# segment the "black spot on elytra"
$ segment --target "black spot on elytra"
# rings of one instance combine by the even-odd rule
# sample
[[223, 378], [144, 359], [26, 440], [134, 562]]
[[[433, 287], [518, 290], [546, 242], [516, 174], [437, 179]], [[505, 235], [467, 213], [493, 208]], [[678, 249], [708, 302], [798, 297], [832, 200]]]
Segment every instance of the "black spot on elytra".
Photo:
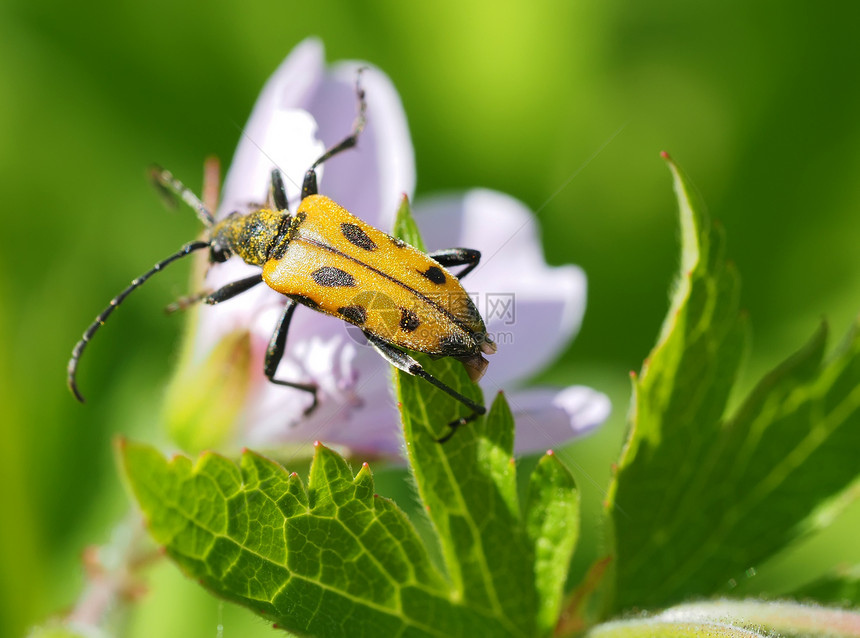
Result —
[[367, 319], [366, 309], [362, 306], [358, 305], [350, 305], [352, 306], [339, 307], [337, 312], [350, 322], [358, 324], [364, 324]]
[[345, 222], [341, 224], [341, 230], [345, 238], [354, 245], [364, 250], [371, 251], [377, 249], [377, 245], [367, 234], [362, 228], [355, 224]]
[[402, 330], [406, 332], [412, 332], [417, 329], [421, 322], [417, 315], [413, 311], [403, 308], [400, 309], [401, 315], [400, 322], [399, 324]]
[[327, 287], [351, 287], [356, 285], [355, 278], [349, 273], [336, 267], [326, 266], [318, 269], [311, 273], [312, 277], [317, 284]]
[[422, 275], [431, 281], [436, 284], [443, 284], [446, 282], [446, 278], [445, 274], [439, 267], [435, 266], [429, 266], [426, 271], [419, 271]]
[[407, 244], [402, 240], [398, 238], [389, 235], [389, 239], [396, 247], [400, 248], [404, 248]]

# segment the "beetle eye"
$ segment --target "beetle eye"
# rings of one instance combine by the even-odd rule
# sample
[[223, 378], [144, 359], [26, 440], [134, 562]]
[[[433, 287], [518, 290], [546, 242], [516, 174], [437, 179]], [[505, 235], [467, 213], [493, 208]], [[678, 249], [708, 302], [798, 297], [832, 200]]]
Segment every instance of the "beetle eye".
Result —
[[210, 262], [215, 263], [223, 263], [231, 256], [229, 251], [213, 245], [210, 249]]

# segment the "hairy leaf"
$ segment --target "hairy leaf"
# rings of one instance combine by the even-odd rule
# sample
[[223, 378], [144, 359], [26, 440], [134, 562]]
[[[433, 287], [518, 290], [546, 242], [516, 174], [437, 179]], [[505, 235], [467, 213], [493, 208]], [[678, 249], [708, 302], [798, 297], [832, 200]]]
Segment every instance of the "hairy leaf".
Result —
[[585, 635], [589, 638], [627, 638], [651, 636], [681, 637], [690, 636], [724, 636], [751, 637], [755, 636], [854, 637], [860, 636], [860, 613], [788, 602], [733, 601], [718, 601], [680, 605], [666, 610], [654, 616], [609, 623], [595, 627]]

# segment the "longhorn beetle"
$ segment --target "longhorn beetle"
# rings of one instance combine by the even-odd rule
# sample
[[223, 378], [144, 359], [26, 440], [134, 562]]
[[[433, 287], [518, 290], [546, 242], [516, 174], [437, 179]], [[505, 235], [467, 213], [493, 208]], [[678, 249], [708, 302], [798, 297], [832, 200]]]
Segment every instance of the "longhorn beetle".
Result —
[[[477, 309], [458, 281], [478, 265], [481, 253], [472, 249], [454, 248], [426, 254], [362, 221], [328, 198], [318, 193], [316, 169], [330, 158], [356, 145], [366, 120], [366, 102], [359, 78], [355, 81], [359, 112], [350, 134], [319, 157], [304, 175], [299, 207], [294, 215], [289, 212], [286, 190], [279, 169], [272, 170], [268, 206], [243, 214], [235, 211], [218, 223], [202, 201], [166, 170], [154, 169], [156, 184], [189, 204], [209, 230], [207, 240], [190, 242], [129, 284], [94, 320], [75, 347], [68, 365], [68, 384], [78, 401], [85, 401], [77, 387], [76, 374], [81, 355], [94, 334], [116, 308], [135, 289], [171, 263], [198, 250], [209, 249], [209, 263], [222, 263], [233, 255], [263, 269], [260, 273], [228, 284], [215, 291], [187, 298], [217, 305], [263, 283], [286, 296], [286, 305], [265, 354], [264, 373], [271, 382], [310, 393], [314, 397], [308, 413], [317, 406], [317, 385], [274, 378], [285, 349], [288, 329], [297, 304], [340, 318], [360, 328], [371, 345], [395, 368], [422, 378], [468, 407], [472, 413], [449, 422], [450, 431], [438, 441], [447, 441], [459, 427], [485, 413], [486, 409], [428, 373], [406, 350], [422, 352], [434, 357], [452, 357], [461, 361], [474, 382], [482, 376], [488, 363], [480, 353], [491, 354], [497, 350]], [[445, 267], [466, 266], [456, 277]]]

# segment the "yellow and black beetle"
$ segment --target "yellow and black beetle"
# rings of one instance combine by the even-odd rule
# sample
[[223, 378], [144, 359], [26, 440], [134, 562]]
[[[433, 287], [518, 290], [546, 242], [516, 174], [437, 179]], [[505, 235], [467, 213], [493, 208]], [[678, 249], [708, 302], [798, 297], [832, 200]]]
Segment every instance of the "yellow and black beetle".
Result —
[[[389, 363], [411, 375], [421, 377], [468, 407], [472, 413], [449, 423], [451, 431], [439, 441], [448, 440], [457, 427], [486, 412], [485, 407], [469, 399], [428, 373], [405, 349], [437, 357], [453, 357], [463, 362], [473, 382], [481, 377], [488, 363], [481, 355], [496, 352], [480, 314], [458, 280], [477, 267], [481, 254], [473, 249], [455, 248], [426, 254], [360, 220], [326, 196], [318, 195], [316, 169], [325, 161], [356, 144], [365, 122], [366, 104], [363, 89], [356, 83], [359, 111], [352, 133], [320, 156], [306, 173], [302, 187], [302, 198], [295, 215], [290, 215], [284, 183], [278, 168], [272, 171], [268, 206], [243, 214], [235, 211], [218, 223], [204, 204], [166, 170], [154, 169], [155, 183], [189, 204], [209, 230], [207, 241], [192, 241], [129, 284], [94, 320], [74, 349], [68, 365], [68, 385], [79, 401], [85, 401], [77, 388], [76, 373], [81, 354], [94, 334], [126, 296], [172, 262], [195, 251], [209, 249], [210, 263], [224, 262], [233, 255], [262, 268], [262, 273], [230, 283], [211, 293], [192, 297], [213, 305], [236, 296], [263, 282], [288, 299], [265, 356], [264, 372], [271, 382], [312, 393], [311, 411], [317, 405], [316, 385], [275, 379], [275, 372], [285, 351], [287, 332], [294, 311], [298, 304], [340, 318], [359, 327], [369, 342]], [[466, 266], [456, 277], [445, 268], [460, 265]]]

